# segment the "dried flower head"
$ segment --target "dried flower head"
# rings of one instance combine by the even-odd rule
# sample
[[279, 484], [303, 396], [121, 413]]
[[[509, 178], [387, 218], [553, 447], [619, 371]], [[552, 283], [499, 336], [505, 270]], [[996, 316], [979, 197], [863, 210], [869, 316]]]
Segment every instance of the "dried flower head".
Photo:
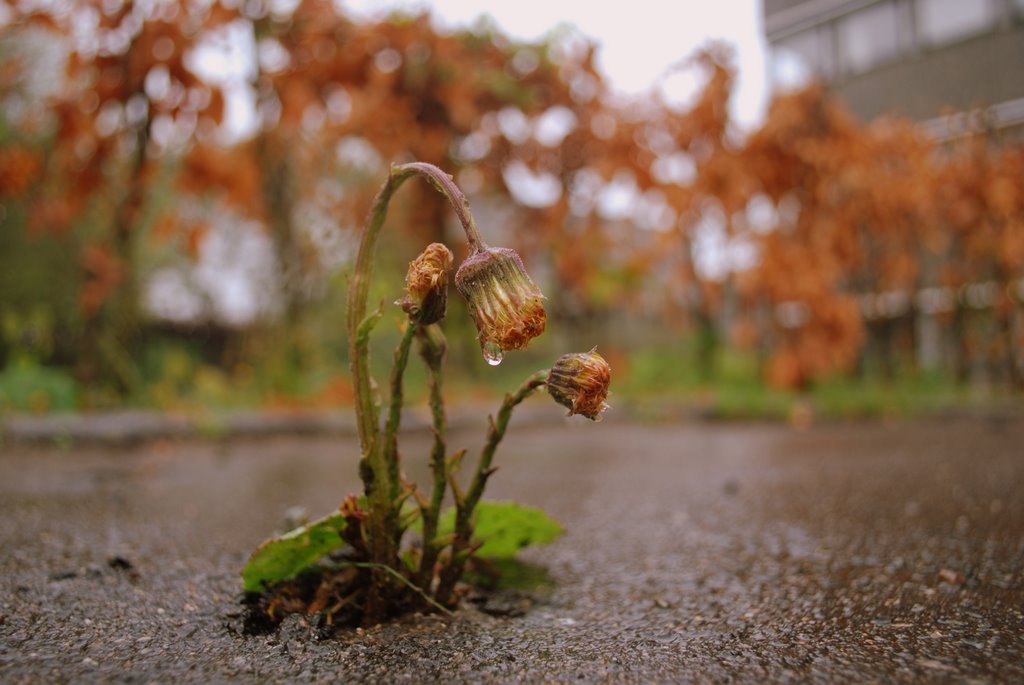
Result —
[[548, 392], [556, 401], [569, 409], [569, 415], [579, 414], [594, 420], [599, 420], [601, 413], [609, 407], [605, 401], [608, 394], [611, 376], [609, 364], [596, 352], [596, 348], [586, 353], [572, 353], [561, 356], [550, 371], [547, 382]]
[[440, 243], [432, 243], [417, 257], [410, 263], [406, 278], [407, 296], [397, 302], [411, 319], [424, 326], [440, 321], [445, 315], [447, 299], [447, 275], [453, 263], [453, 255], [447, 247]]
[[506, 248], [487, 248], [467, 258], [458, 269], [455, 278], [456, 287], [467, 301], [470, 313], [477, 325], [479, 342], [486, 353], [490, 346], [495, 346], [500, 350], [522, 349], [545, 330], [546, 316], [543, 304], [544, 296], [528, 275], [519, 256], [514, 250]]

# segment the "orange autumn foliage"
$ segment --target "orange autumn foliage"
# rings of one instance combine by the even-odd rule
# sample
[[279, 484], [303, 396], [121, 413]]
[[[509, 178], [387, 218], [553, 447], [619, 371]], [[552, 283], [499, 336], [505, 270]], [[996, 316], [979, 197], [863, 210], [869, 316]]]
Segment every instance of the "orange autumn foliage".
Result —
[[[270, 234], [282, 272], [300, 280], [286, 295], [299, 304], [339, 266], [310, 234], [309, 217], [320, 218], [342, 234], [361, 223], [386, 164], [417, 159], [446, 168], [495, 219], [485, 230], [547, 268], [551, 311], [567, 316], [599, 316], [623, 307], [649, 317], [732, 330], [745, 345], [766, 352], [766, 378], [779, 385], [798, 387], [854, 367], [873, 331], [861, 301], [894, 292], [909, 303], [896, 316], [912, 318], [916, 290], [994, 281], [999, 294], [996, 323], [1012, 332], [1020, 307], [1014, 286], [1024, 270], [1024, 149], [996, 149], [982, 135], [939, 146], [909, 122], [889, 117], [867, 124], [856, 121], [821, 85], [777, 97], [759, 129], [742, 138], [729, 117], [735, 74], [730, 51], [714, 44], [680, 64], [701, 74], [704, 88], [684, 110], [651, 96], [625, 102], [612, 98], [595, 64], [595, 46], [579, 41], [517, 44], [491, 29], [446, 33], [435, 28], [428, 13], [366, 23], [352, 21], [332, 0], [306, 0], [276, 8], [266, 3], [106, 3], [99, 11], [96, 40], [106, 48], [74, 43], [73, 19], [96, 3], [73, 0], [66, 11], [37, 11], [37, 3], [12, 2], [15, 20], [69, 43], [65, 88], [45, 104], [53, 144], [0, 146], [0, 196], [27, 196], [30, 228], [68, 236], [84, 218], [102, 213], [101, 230], [79, 237], [85, 274], [81, 302], [87, 317], [97, 316], [118, 288], [131, 285], [133, 242], [142, 232], [196, 260], [214, 217], [255, 221]], [[196, 46], [228, 25], [250, 31], [256, 55], [249, 83], [255, 122], [242, 141], [224, 135], [225, 93], [189, 68]], [[397, 207], [422, 243], [444, 238], [451, 214], [431, 188], [415, 186]], [[168, 168], [174, 171], [175, 202], [149, 213], [147, 204]], [[757, 202], [771, 215], [766, 227], [748, 217]], [[0, 90], [17, 81], [8, 65], [1, 65]], [[515, 175], [544, 193], [523, 194]], [[610, 188], [629, 198], [616, 206]]]

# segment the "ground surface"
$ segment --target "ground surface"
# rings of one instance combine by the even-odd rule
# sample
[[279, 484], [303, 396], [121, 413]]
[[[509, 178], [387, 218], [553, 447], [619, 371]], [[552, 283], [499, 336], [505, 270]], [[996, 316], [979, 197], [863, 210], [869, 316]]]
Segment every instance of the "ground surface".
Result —
[[[902, 425], [818, 426], [801, 433], [784, 426], [690, 425], [679, 427], [577, 422], [509, 432], [489, 494], [543, 507], [568, 525], [566, 537], [527, 556], [550, 569], [556, 588], [514, 605], [525, 616], [492, 616], [470, 606], [453, 618], [423, 617], [318, 641], [308, 623], [295, 617], [270, 636], [239, 635], [237, 571], [253, 547], [278, 525], [288, 507], [302, 503], [316, 516], [330, 511], [355, 483], [357, 448], [351, 438], [268, 438], [218, 443], [162, 442], [129, 449], [0, 447], [0, 683], [163, 682], [536, 681], [695, 682], [830, 681], [1023, 682], [1024, 665], [1024, 423], [960, 420]], [[428, 444], [419, 436], [402, 446], [413, 476]], [[473, 445], [472, 433], [458, 434], [451, 442]]]

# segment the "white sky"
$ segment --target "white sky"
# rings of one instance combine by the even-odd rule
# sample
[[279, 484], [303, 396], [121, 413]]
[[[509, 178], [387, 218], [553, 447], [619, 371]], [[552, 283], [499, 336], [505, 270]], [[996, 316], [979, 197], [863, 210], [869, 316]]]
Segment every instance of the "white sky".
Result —
[[732, 113], [742, 128], [748, 128], [760, 122], [767, 100], [765, 50], [761, 27], [761, 0], [628, 0], [621, 2], [593, 0], [386, 0], [343, 0], [342, 5], [358, 16], [379, 16], [393, 9], [431, 9], [441, 27], [463, 27], [471, 24], [481, 15], [490, 15], [505, 34], [521, 40], [537, 40], [562, 23], [571, 25], [599, 45], [598, 68], [609, 78], [613, 88], [624, 93], [638, 93], [658, 85], [673, 102], [685, 102], [695, 89], [695, 83], [682, 74], [666, 80], [662, 77], [670, 67], [713, 39], [723, 40], [735, 47], [739, 73]]
[[[378, 18], [396, 9], [415, 10], [431, 9], [440, 28], [459, 28], [473, 24], [481, 15], [489, 15], [503, 32], [515, 39], [535, 42], [559, 26], [570, 25], [598, 45], [597, 65], [617, 92], [636, 95], [657, 86], [671, 102], [686, 104], [699, 87], [692, 72], [665, 78], [666, 72], [713, 39], [733, 44], [738, 72], [732, 115], [741, 129], [751, 129], [761, 122], [767, 98], [765, 51], [761, 28], [761, 0], [628, 0], [623, 3], [592, 0], [343, 0], [342, 5], [357, 17]], [[228, 90], [228, 118], [236, 135], [252, 129], [256, 122], [245, 80], [247, 56], [255, 53], [251, 32], [243, 26], [228, 29], [197, 56], [198, 66], [207, 78], [222, 82]], [[203, 269], [198, 269], [192, 278], [207, 294], [218, 317], [235, 322], [247, 320], [259, 312], [259, 303], [268, 301], [249, 274], [229, 273], [217, 262], [217, 244], [204, 248], [204, 259], [220, 285], [205, 284]], [[147, 293], [150, 309], [169, 318], [200, 315], [202, 300], [180, 284], [180, 274], [156, 274]], [[697, 256], [699, 263], [717, 273], [728, 267], [730, 251], [720, 227], [709, 224], [703, 228]], [[618, 193], [613, 188], [602, 194], [608, 206], [602, 211], [639, 212], [636, 192]], [[184, 296], [194, 299], [192, 310], [181, 302]], [[224, 281], [232, 282], [237, 287], [225, 288]]]

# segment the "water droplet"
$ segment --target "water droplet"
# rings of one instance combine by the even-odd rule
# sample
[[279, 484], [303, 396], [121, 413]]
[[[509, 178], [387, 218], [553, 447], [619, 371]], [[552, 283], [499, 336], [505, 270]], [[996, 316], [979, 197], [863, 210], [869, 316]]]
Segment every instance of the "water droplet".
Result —
[[482, 347], [482, 351], [484, 358], [489, 365], [496, 366], [502, 362], [503, 358], [503, 351], [499, 345], [492, 341], [488, 341]]

